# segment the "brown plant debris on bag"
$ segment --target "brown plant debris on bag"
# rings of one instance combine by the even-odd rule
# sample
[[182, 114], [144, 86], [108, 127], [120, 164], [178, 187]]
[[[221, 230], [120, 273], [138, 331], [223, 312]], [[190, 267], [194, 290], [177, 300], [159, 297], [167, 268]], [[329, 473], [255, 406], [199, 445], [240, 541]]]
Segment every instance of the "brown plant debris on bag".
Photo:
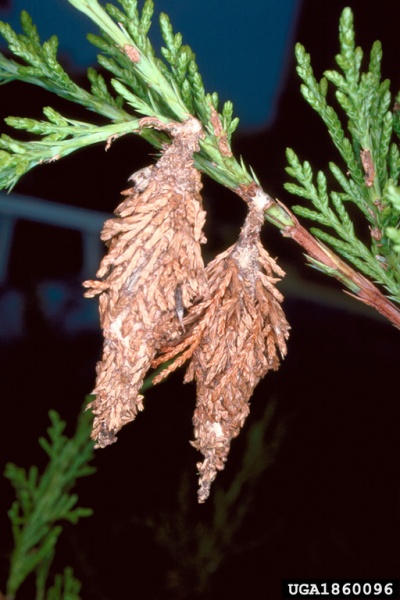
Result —
[[193, 153], [199, 149], [198, 142], [202, 135], [201, 124], [193, 117], [182, 123], [164, 124], [154, 118], [143, 118], [140, 124], [168, 131], [173, 141], [165, 147], [157, 163], [132, 175], [133, 187], [123, 193], [126, 197], [115, 211], [116, 217], [105, 222], [101, 237], [109, 247], [97, 273], [98, 280], [84, 282], [87, 297], [99, 296], [99, 309], [104, 338], [103, 356], [97, 367], [97, 377], [94, 391], [95, 399], [89, 406], [95, 415], [92, 436], [98, 447], [104, 447], [116, 441], [115, 434], [143, 408], [143, 397], [140, 392], [144, 377], [161, 345], [181, 332], [183, 314], [194, 302], [206, 297], [207, 283], [199, 244], [205, 241], [202, 230], [205, 219], [200, 193], [202, 186], [199, 173], [193, 166]]
[[261, 245], [259, 234], [263, 219], [263, 207], [255, 202], [249, 206], [249, 212], [237, 243], [212, 261], [206, 268], [210, 297], [192, 306], [183, 322], [188, 332], [179, 342], [162, 348], [163, 354], [153, 361], [153, 366], [176, 357], [174, 362], [160, 374], [155, 382], [160, 380], [191, 357], [185, 378], [186, 382], [196, 380], [197, 402], [193, 420], [195, 439], [192, 445], [204, 455], [203, 463], [198, 463], [200, 488], [198, 494], [199, 502], [204, 502], [209, 495], [211, 485], [218, 471], [223, 469], [229, 452], [231, 440], [237, 436], [249, 412], [249, 400], [258, 382], [271, 369], [276, 370], [286, 354], [286, 341], [290, 329], [281, 306], [283, 298], [274, 285], [284, 273]]

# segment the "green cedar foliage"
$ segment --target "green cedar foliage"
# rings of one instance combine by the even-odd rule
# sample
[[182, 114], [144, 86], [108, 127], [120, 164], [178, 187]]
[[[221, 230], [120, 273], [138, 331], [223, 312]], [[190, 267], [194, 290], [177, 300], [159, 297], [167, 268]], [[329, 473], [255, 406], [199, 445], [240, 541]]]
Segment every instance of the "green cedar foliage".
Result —
[[[206, 93], [192, 50], [182, 43], [181, 33], [174, 34], [167, 15], [161, 13], [160, 24], [165, 47], [161, 50], [164, 60], [157, 58], [148, 36], [154, 9], [153, 0], [146, 0], [140, 14], [135, 0], [119, 0], [122, 10], [108, 3], [105, 9], [95, 0], [68, 0], [71, 4], [91, 18], [101, 29], [100, 35], [88, 35], [89, 41], [100, 49], [98, 62], [110, 75], [109, 82], [93, 68], [88, 70], [89, 92], [73, 82], [57, 60], [57, 40], [55, 36], [41, 44], [37, 30], [26, 11], [21, 14], [22, 33], [16, 34], [8, 24], [0, 22], [0, 33], [7, 41], [10, 51], [16, 58], [7, 58], [0, 54], [0, 84], [18, 80], [37, 85], [66, 99], [79, 104], [107, 119], [108, 123], [104, 125], [73, 121], [64, 117], [49, 107], [44, 109], [45, 121], [13, 117], [7, 118], [7, 124], [17, 129], [23, 129], [40, 137], [38, 141], [21, 142], [3, 134], [0, 139], [0, 188], [11, 189], [22, 175], [36, 165], [58, 159], [81, 147], [94, 143], [111, 140], [128, 133], [137, 133], [159, 148], [166, 139], [163, 133], [139, 126], [139, 116], [155, 117], [164, 122], [175, 120], [182, 121], [192, 114], [201, 121], [207, 134], [196, 157], [196, 166], [224, 185], [234, 189], [241, 184], [251, 184], [252, 177], [242, 162], [220, 152], [220, 132], [216, 132], [211, 119], [212, 109], [219, 110], [218, 95]], [[228, 142], [239, 121], [233, 117], [232, 103], [227, 101], [219, 113], [224, 136]], [[133, 63], [126, 48], [139, 53], [140, 60]]]
[[27, 471], [10, 463], [6, 466], [5, 474], [15, 489], [16, 499], [8, 512], [12, 525], [14, 544], [7, 586], [7, 598], [13, 598], [21, 585], [30, 574], [36, 573], [36, 600], [79, 599], [79, 583], [74, 579], [71, 569], [66, 569], [63, 575], [57, 576], [53, 587], [49, 589], [46, 596], [46, 585], [49, 569], [54, 556], [55, 547], [62, 530], [61, 521], [76, 523], [80, 518], [92, 515], [91, 509], [76, 507], [78, 499], [76, 494], [69, 493], [78, 478], [89, 475], [96, 470], [88, 464], [94, 456], [93, 442], [90, 438], [92, 416], [90, 412], [85, 412], [80, 415], [75, 435], [70, 439], [63, 435], [65, 424], [54, 410], [49, 412], [51, 425], [48, 429], [48, 439], [41, 437], [39, 443], [50, 459], [42, 475], [34, 465]]
[[[328, 176], [321, 171], [315, 174], [309, 162], [302, 163], [292, 149], [287, 150], [288, 167], [287, 171], [297, 182], [284, 185], [287, 191], [310, 201], [313, 207], [295, 206], [293, 210], [298, 214], [317, 223], [318, 227], [311, 228], [311, 233], [332, 247], [362, 273], [385, 288], [392, 299], [400, 302], [400, 267], [399, 263], [400, 235], [398, 229], [400, 213], [400, 155], [398, 143], [393, 140], [393, 131], [399, 135], [398, 119], [395, 106], [393, 111], [389, 80], [381, 80], [381, 67], [382, 51], [380, 42], [375, 42], [372, 47], [367, 70], [362, 72], [363, 53], [360, 47], [356, 47], [352, 11], [346, 7], [340, 17], [340, 53], [335, 57], [339, 70], [328, 70], [318, 82], [311, 67], [310, 57], [301, 44], [296, 44], [297, 72], [302, 80], [301, 91], [304, 98], [323, 120], [333, 143], [340, 155], [343, 166], [329, 162], [330, 177], [338, 189], [329, 191], [327, 182]], [[351, 204], [359, 211], [368, 227], [368, 234], [356, 231]], [[345, 120], [328, 102], [328, 83], [334, 87], [336, 100], [345, 116]]]

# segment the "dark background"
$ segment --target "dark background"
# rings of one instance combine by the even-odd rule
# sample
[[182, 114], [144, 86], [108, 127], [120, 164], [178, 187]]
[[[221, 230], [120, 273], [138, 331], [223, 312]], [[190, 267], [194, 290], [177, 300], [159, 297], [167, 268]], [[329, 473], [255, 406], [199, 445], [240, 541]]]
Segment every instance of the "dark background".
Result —
[[[266, 404], [275, 398], [278, 407], [266, 437], [272, 440], [283, 430], [275, 460], [256, 484], [256, 496], [232, 550], [226, 552], [220, 568], [212, 575], [206, 599], [245, 595], [254, 599], [279, 598], [281, 578], [383, 578], [399, 576], [398, 393], [398, 332], [371, 311], [359, 311], [356, 301], [337, 302], [339, 287], [303, 265], [302, 251], [268, 224], [263, 234], [266, 247], [299, 280], [285, 283], [285, 310], [292, 327], [288, 356], [277, 373], [268, 376], [258, 387], [251, 403], [252, 411], [245, 428], [262, 416]], [[73, 527], [66, 524], [53, 572], [70, 563], [83, 585], [82, 597], [86, 600], [113, 600], [124, 597], [169, 598], [194, 598], [197, 573], [170, 559], [181, 532], [174, 530], [165, 549], [156, 543], [156, 534], [145, 525], [149, 518], [179, 513], [177, 496], [183, 482], [188, 486], [186, 531], [195, 530], [212, 517], [212, 497], [204, 507], [196, 505], [196, 452], [187, 442], [192, 439], [191, 418], [195, 401], [195, 387], [181, 384], [182, 374], [178, 373], [163, 385], [146, 393], [145, 412], [119, 434], [118, 444], [96, 453], [97, 473], [77, 485], [81, 505], [94, 507], [94, 516]], [[95, 363], [101, 356], [101, 336], [96, 331], [68, 337], [46, 322], [35, 294], [36, 282], [45, 277], [74, 277], [80, 266], [80, 252], [73, 237], [65, 238], [65, 249], [57, 255], [49, 232], [21, 228], [10, 268], [9, 283], [24, 289], [30, 298], [26, 310], [26, 332], [23, 340], [2, 345], [0, 390], [3, 406], [0, 429], [4, 460], [26, 467], [34, 463], [44, 466], [44, 456], [36, 441], [48, 425], [47, 411], [54, 407], [67, 421], [70, 434], [85, 395], [93, 388]], [[112, 212], [130, 173], [149, 163], [149, 145], [132, 136], [114, 144], [106, 155], [102, 147], [85, 150], [54, 164], [36, 169], [22, 179], [16, 191], [67, 204]], [[281, 90], [275, 122], [255, 134], [237, 134], [234, 149], [256, 172], [266, 190], [289, 204], [294, 202], [283, 189], [286, 146], [290, 146], [317, 168], [325, 168], [329, 160], [337, 160], [323, 127], [301, 97], [294, 62], [290, 60]], [[378, 3], [304, 0], [293, 36], [308, 48], [317, 75], [334, 66], [339, 15], [345, 4], [354, 8], [357, 43], [367, 50], [375, 39], [383, 41], [383, 74], [391, 79], [394, 92], [400, 88], [398, 53], [399, 10], [397, 0]], [[234, 195], [205, 180], [204, 194], [208, 215], [209, 254], [214, 254], [233, 241], [243, 221], [244, 209]], [[29, 115], [39, 117], [44, 103], [63, 109], [68, 105], [39, 90], [15, 83], [2, 90], [1, 114], [25, 114], [29, 93]], [[9, 483], [3, 480], [1, 496], [1, 587], [3, 591], [12, 537], [5, 514], [14, 497]], [[239, 466], [245, 442], [243, 433], [233, 444], [227, 467], [218, 477], [218, 485], [228, 487]], [[331, 299], [324, 303], [303, 296], [308, 286]], [[31, 599], [33, 592], [28, 581], [18, 597]], [[29, 249], [29, 265], [20, 248]], [[76, 109], [76, 117], [84, 118], [84, 111]], [[185, 552], [196, 552], [189, 544]]]

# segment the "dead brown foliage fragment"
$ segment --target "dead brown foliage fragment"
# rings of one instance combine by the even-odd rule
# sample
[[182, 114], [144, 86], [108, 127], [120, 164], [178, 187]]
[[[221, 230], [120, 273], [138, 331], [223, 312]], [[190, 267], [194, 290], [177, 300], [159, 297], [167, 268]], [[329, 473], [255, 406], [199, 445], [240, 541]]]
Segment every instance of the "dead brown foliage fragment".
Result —
[[140, 60], [140, 55], [137, 49], [130, 45], [126, 44], [124, 46], [124, 52], [133, 63], [138, 63]]
[[97, 367], [96, 385], [93, 392], [96, 397], [90, 406], [95, 416], [92, 435], [100, 448], [116, 441], [115, 434], [143, 408], [143, 397], [139, 392], [145, 375], [160, 345], [165, 343], [167, 334], [172, 337], [180, 332], [179, 312], [187, 309], [196, 301], [204, 297], [207, 291], [206, 278], [199, 244], [205, 241], [202, 229], [205, 218], [200, 196], [201, 182], [199, 173], [193, 166], [193, 152], [197, 150], [202, 131], [199, 122], [192, 118], [182, 124], [164, 124], [154, 119], [142, 119], [142, 125], [166, 129], [173, 137], [172, 143], [164, 148], [163, 154], [155, 165], [141, 170], [132, 176], [134, 187], [124, 192], [126, 198], [115, 211], [116, 217], [106, 222], [101, 237], [110, 247], [97, 272], [98, 280], [84, 282], [87, 297], [99, 295], [99, 309], [104, 338], [103, 356]]
[[218, 146], [222, 156], [231, 157], [232, 153], [228, 139], [227, 133], [223, 129], [220, 117], [212, 104], [210, 104], [210, 111], [211, 115], [210, 119], [214, 132], [214, 134], [217, 138], [218, 142]]
[[375, 169], [370, 150], [366, 149], [361, 149], [360, 154], [362, 165], [365, 173], [364, 180], [367, 187], [372, 187], [375, 177]]
[[204, 455], [203, 463], [198, 463], [200, 488], [198, 494], [199, 502], [204, 502], [208, 497], [211, 485], [218, 471], [223, 469], [229, 452], [231, 440], [237, 436], [249, 412], [249, 400], [258, 382], [271, 369], [276, 370], [279, 366], [280, 358], [285, 356], [289, 327], [281, 306], [282, 296], [274, 285], [284, 273], [261, 245], [259, 234], [263, 218], [263, 209], [251, 204], [249, 213], [237, 243], [210, 263], [206, 268], [209, 290], [209, 298], [191, 307], [184, 322], [189, 331], [179, 343], [163, 348], [163, 354], [153, 362], [154, 366], [176, 356], [175, 362], [159, 376], [158, 380], [191, 358], [184, 381], [196, 380], [197, 402], [193, 420], [195, 439], [193, 445]]

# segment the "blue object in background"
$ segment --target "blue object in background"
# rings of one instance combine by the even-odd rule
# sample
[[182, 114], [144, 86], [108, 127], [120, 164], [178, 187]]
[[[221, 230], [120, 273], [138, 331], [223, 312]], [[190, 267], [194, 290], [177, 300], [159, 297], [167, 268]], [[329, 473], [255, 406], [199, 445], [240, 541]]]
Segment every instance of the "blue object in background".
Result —
[[[155, 15], [150, 35], [157, 49], [161, 42], [158, 23], [158, 14], [162, 11], [169, 15], [175, 32], [182, 31], [184, 42], [193, 49], [207, 91], [219, 93], [221, 101], [233, 100], [235, 116], [239, 116], [241, 129], [254, 129], [264, 127], [274, 116], [277, 95], [285, 68], [285, 62], [293, 44], [291, 35], [301, 0], [155, 0]], [[19, 15], [22, 9], [27, 10], [37, 27], [43, 42], [55, 33], [60, 40], [60, 56], [67, 58], [70, 68], [82, 69], [95, 64], [98, 50], [86, 41], [86, 34], [90, 31], [96, 33], [97, 29], [88, 18], [69, 4], [67, 0], [13, 0], [9, 9], [0, 8], [0, 19], [9, 22], [14, 29], [20, 32]], [[0, 48], [3, 52], [6, 46], [0, 41]]]

